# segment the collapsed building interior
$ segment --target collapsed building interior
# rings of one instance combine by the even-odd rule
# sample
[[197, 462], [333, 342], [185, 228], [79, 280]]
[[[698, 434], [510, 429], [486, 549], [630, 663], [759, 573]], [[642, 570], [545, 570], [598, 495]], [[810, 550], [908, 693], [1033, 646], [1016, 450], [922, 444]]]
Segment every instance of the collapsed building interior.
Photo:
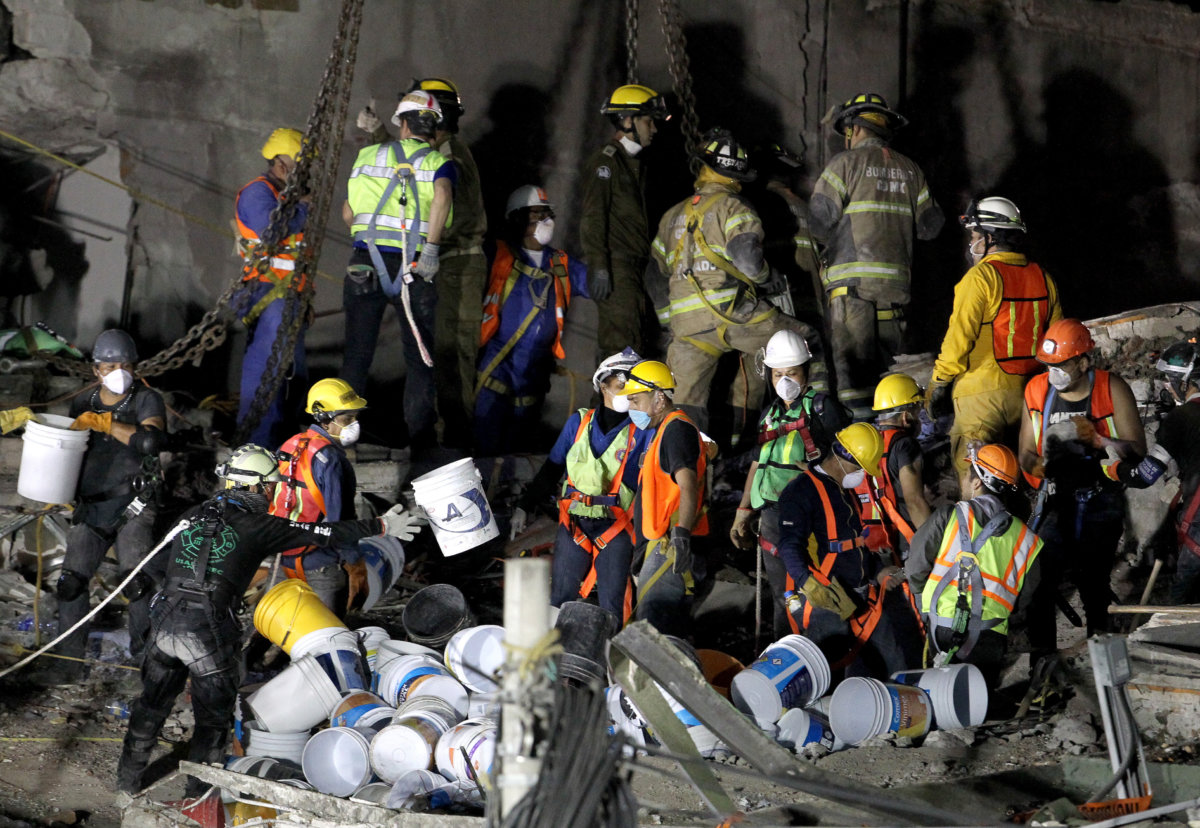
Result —
[[[597, 106], [611, 88], [634, 78], [665, 92], [673, 115], [646, 153], [650, 223], [691, 190], [685, 130], [726, 125], [748, 146], [783, 145], [802, 161], [793, 188], [804, 197], [841, 144], [825, 118], [833, 106], [864, 90], [881, 93], [910, 121], [893, 144], [922, 165], [932, 193], [950, 218], [982, 194], [1003, 194], [1020, 204], [1037, 258], [1057, 279], [1066, 315], [1088, 320], [1104, 362], [1130, 382], [1153, 441], [1157, 353], [1200, 329], [1200, 6], [1176, 0], [709, 0], [548, 4], [363, 0], [352, 44], [336, 42], [349, 0], [0, 0], [0, 336], [39, 324], [85, 351], [103, 329], [132, 331], [156, 370], [142, 375], [168, 398], [172, 439], [164, 469], [164, 515], [200, 502], [217, 484], [211, 469], [232, 445], [245, 328], [211, 311], [240, 270], [229, 225], [238, 188], [261, 171], [260, 142], [278, 126], [319, 127], [328, 136], [316, 181], [333, 207], [312, 264], [314, 321], [306, 334], [309, 380], [337, 374], [344, 337], [341, 279], [351, 242], [337, 215], [354, 157], [370, 140], [353, 116], [370, 102], [383, 114], [416, 77], [452, 77], [466, 107], [460, 129], [478, 164], [490, 226], [503, 225], [506, 196], [521, 184], [543, 184], [555, 201], [557, 245], [578, 251], [581, 162], [612, 130]], [[848, 751], [815, 742], [781, 758], [717, 707], [702, 717], [707, 697], [673, 695], [726, 743], [699, 771], [653, 755], [634, 762], [635, 820], [650, 824], [716, 824], [737, 810], [749, 824], [947, 824], [952, 813], [973, 824], [1081, 817], [1049, 806], [1064, 799], [1078, 805], [1105, 785], [1114, 764], [1109, 700], [1082, 630], [1062, 616], [1057, 698], [1029, 709], [1031, 663], [1023, 652], [1004, 672], [987, 722], [912, 736], [885, 732]], [[129, 705], [140, 689], [118, 600], [94, 621], [87, 683], [45, 689], [16, 672], [0, 679], [0, 824], [166, 825], [167, 812], [117, 795], [112, 780]], [[1186, 801], [1200, 791], [1196, 697], [1200, 689], [1200, 643], [1193, 615], [1149, 611], [1120, 615], [1132, 668], [1126, 692], [1157, 806]], [[17, 495], [22, 439], [0, 439], [1, 670], [57, 634], [51, 585], [61, 567], [70, 515]], [[712, 467], [707, 579], [694, 602], [692, 645], [751, 664], [770, 639], [755, 623], [755, 559], [725, 543], [751, 455], [730, 445], [730, 412], [713, 396], [709, 412], [722, 453]], [[371, 610], [351, 619], [402, 638], [407, 601], [428, 584], [455, 584], [480, 624], [508, 624], [503, 589], [513, 582], [501, 559], [551, 547], [556, 526], [546, 519], [514, 546], [501, 539], [451, 558], [425, 535], [406, 547], [407, 566]], [[398, 322], [387, 316], [366, 396], [371, 402], [354, 455], [361, 513], [383, 513], [426, 467], [414, 466], [401, 411], [405, 377]], [[916, 244], [906, 371], [927, 383], [964, 265], [964, 232], [951, 220], [935, 240]], [[1156, 550], [1174, 550], [1168, 512], [1174, 488], [1127, 492], [1126, 530], [1112, 583], [1117, 603], [1163, 604], [1171, 564], [1154, 585]], [[15, 337], [0, 352], [0, 410], [37, 402], [65, 415], [66, 399], [92, 379], [90, 365], [34, 352]], [[566, 416], [590, 401], [597, 323], [596, 304], [573, 302], [543, 418], [545, 453]], [[543, 456], [475, 457], [502, 530]], [[620, 684], [645, 703], [645, 674], [676, 692], [684, 684], [654, 636], [634, 630], [611, 663], [637, 664]], [[246, 798], [286, 806], [296, 821], [383, 821], [379, 813], [329, 805], [254, 779], [239, 789]], [[932, 445], [925, 483], [938, 503], [954, 499], [945, 439]], [[192, 724], [182, 703], [160, 735], [177, 761]], [[912, 808], [874, 809], [844, 788], [878, 785]], [[119, 580], [115, 562], [101, 569], [91, 591], [107, 596]], [[476, 823], [480, 808], [461, 807], [429, 824]], [[665, 725], [658, 741], [675, 752]], [[270, 678], [270, 664], [246, 685]]]

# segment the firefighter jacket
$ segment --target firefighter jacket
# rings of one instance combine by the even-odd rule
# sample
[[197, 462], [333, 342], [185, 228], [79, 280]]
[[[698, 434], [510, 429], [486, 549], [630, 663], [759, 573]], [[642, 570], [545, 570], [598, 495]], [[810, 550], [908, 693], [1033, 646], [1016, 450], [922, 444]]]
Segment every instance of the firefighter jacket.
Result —
[[[447, 159], [419, 139], [405, 139], [366, 147], [358, 153], [348, 184], [348, 199], [353, 215], [351, 230], [356, 247], [365, 248], [373, 244], [381, 250], [398, 252], [406, 248], [409, 260], [414, 262], [429, 232], [428, 224], [435, 192], [434, 183], [448, 164]], [[453, 207], [447, 219], [447, 227], [452, 226], [453, 212]]]
[[269, 269], [264, 272], [253, 269], [249, 260], [252, 249], [262, 241], [261, 236], [269, 229], [271, 216], [281, 198], [280, 184], [270, 176], [265, 175], [255, 178], [240, 190], [235, 199], [235, 221], [239, 233], [238, 252], [247, 263], [244, 269], [244, 280], [257, 279], [264, 282], [289, 280], [295, 269], [296, 250], [303, 237], [303, 228], [307, 220], [308, 204], [298, 203], [288, 227], [288, 235], [282, 239], [274, 254], [269, 260]]
[[769, 271], [762, 254], [763, 226], [755, 210], [730, 183], [708, 181], [700, 184], [695, 193], [669, 210], [661, 220], [651, 254], [661, 276], [667, 280], [667, 301], [658, 303], [657, 312], [660, 323], [669, 325], [674, 336], [689, 336], [713, 329], [716, 324], [744, 324], [755, 320], [764, 310], [758, 307], [756, 287], [768, 280]]
[[[484, 303], [481, 328], [478, 388], [488, 388], [501, 394], [518, 393], [544, 393], [548, 386], [553, 359], [565, 357], [561, 339], [566, 314], [573, 293], [590, 298], [586, 282], [586, 268], [562, 251], [547, 247], [537, 253], [522, 249], [516, 254], [503, 242], [497, 242]], [[533, 261], [532, 256], [541, 256], [539, 261]]]
[[[269, 510], [270, 514], [300, 522], [332, 522], [355, 517], [353, 500], [356, 489], [356, 474], [341, 445], [330, 437], [324, 429], [314, 424], [305, 431], [290, 438], [280, 448], [279, 470], [284, 480], [276, 487], [276, 493]], [[336, 553], [307, 546], [284, 551], [285, 558], [308, 553], [304, 565], [310, 569], [331, 564], [340, 558]]]
[[825, 584], [836, 577], [849, 590], [866, 586], [874, 574], [872, 561], [867, 559], [863, 537], [863, 526], [859, 517], [855, 492], [845, 490], [817, 464], [801, 473], [784, 489], [779, 501], [780, 533], [779, 554], [796, 585], [802, 587], [810, 576]]
[[[1042, 540], [1019, 519], [1009, 514], [994, 495], [984, 495], [974, 499], [940, 507], [914, 536], [905, 571], [914, 591], [920, 594], [921, 610], [933, 627], [950, 627], [960, 591], [966, 591], [973, 631], [992, 630], [1001, 634], [1007, 634], [1009, 619], [1024, 588], [1032, 592], [1035, 581], [1030, 575], [1043, 546]], [[963, 558], [964, 551], [973, 554], [973, 562]]]
[[671, 473], [662, 468], [660, 450], [668, 427], [690, 429], [699, 446], [696, 474], [698, 488], [697, 499], [697, 518], [690, 532], [694, 537], [708, 534], [704, 480], [707, 458], [700, 431], [682, 410], [671, 410], [654, 431], [654, 435], [643, 457], [634, 507], [638, 534], [641, 539], [654, 540], [666, 537], [679, 521], [678, 511], [681, 499], [681, 490]]
[[457, 173], [453, 202], [453, 220], [444, 231], [441, 240], [440, 258], [444, 259], [454, 251], [483, 253], [481, 247], [487, 228], [487, 220], [483, 200], [480, 176], [477, 165], [467, 144], [459, 135], [453, 134], [437, 148], [438, 153], [453, 162]]
[[956, 286], [953, 309], [934, 372], [934, 382], [948, 382], [957, 379], [953, 394], [963, 396], [1004, 389], [1021, 389], [1029, 376], [1042, 370], [1035, 356], [1038, 343], [1050, 324], [1062, 318], [1057, 289], [1052, 278], [1022, 254], [1011, 252], [998, 252], [985, 256], [965, 274]]
[[851, 421], [849, 415], [841, 405], [810, 386], [790, 405], [777, 397], [760, 418], [757, 442], [759, 447], [758, 464], [751, 486], [751, 507], [755, 509], [778, 502], [785, 487], [831, 446], [833, 435]]
[[823, 284], [827, 291], [842, 287], [853, 288], [859, 297], [881, 304], [906, 304], [910, 297], [910, 272], [913, 254], [913, 236], [925, 240], [935, 238], [944, 224], [943, 212], [931, 196], [921, 169], [911, 160], [888, 147], [881, 138], [870, 138], [832, 158], [816, 184], [810, 202], [810, 230], [814, 238], [825, 246]]
[[612, 271], [614, 259], [644, 264], [649, 254], [649, 226], [645, 200], [646, 180], [641, 160], [627, 152], [619, 141], [614, 139], [591, 155], [585, 162], [582, 171], [582, 207], [580, 233], [584, 256], [590, 267]]

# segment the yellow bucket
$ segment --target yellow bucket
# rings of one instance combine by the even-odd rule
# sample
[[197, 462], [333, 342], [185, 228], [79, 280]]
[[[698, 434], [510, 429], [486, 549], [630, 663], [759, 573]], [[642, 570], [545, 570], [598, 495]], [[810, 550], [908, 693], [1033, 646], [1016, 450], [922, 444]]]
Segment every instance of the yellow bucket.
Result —
[[313, 589], [306, 583], [297, 579], [286, 579], [272, 588], [261, 598], [254, 612], [253, 621], [255, 628], [263, 635], [290, 655], [293, 644], [308, 634], [325, 629], [346, 630], [347, 628], [337, 616], [323, 604]]

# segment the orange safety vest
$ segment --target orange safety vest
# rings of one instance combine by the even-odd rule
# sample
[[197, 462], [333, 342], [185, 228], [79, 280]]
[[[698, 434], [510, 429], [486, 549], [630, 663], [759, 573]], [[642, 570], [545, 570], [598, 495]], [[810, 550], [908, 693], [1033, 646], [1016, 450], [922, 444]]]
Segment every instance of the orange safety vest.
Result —
[[[638, 482], [641, 520], [640, 525], [641, 534], [647, 539], [663, 538], [677, 522], [676, 518], [680, 501], [680, 489], [669, 473], [663, 471], [660, 462], [660, 445], [667, 425], [674, 420], [682, 420], [695, 427], [691, 420], [680, 410], [676, 409], [668, 413], [659, 425], [652, 441], [644, 454]], [[697, 536], [708, 534], [708, 525], [705, 501], [705, 487], [700, 484], [697, 520], [690, 534]], [[703, 481], [707, 462], [706, 453], [697, 428], [697, 441], [701, 445], [696, 472], [698, 480]]]
[[1047, 280], [1040, 266], [1035, 263], [1019, 266], [998, 261], [989, 261], [989, 265], [996, 269], [1002, 280], [1002, 298], [996, 315], [990, 323], [992, 327], [993, 354], [1000, 368], [1006, 373], [1016, 375], [1032, 375], [1041, 367], [1036, 358], [1036, 349], [1050, 322], [1051, 306]]
[[884, 549], [897, 549], [893, 530], [897, 531], [910, 543], [916, 531], [900, 512], [897, 504], [896, 485], [891, 476], [888, 466], [888, 459], [892, 442], [903, 432], [898, 428], [881, 428], [884, 449], [880, 462], [880, 484], [876, 484], [869, 474], [855, 490], [859, 500], [859, 514], [867, 531], [866, 546], [873, 551], [878, 552]]
[[[484, 302], [480, 341], [480, 348], [492, 339], [500, 329], [500, 311], [516, 281], [515, 271], [518, 266], [529, 267], [518, 261], [506, 243], [498, 241], [491, 270], [490, 279]], [[561, 340], [566, 311], [570, 303], [571, 287], [568, 272], [569, 261], [566, 252], [551, 250], [551, 276], [555, 297], [555, 314], [557, 330], [553, 351], [556, 358], [564, 359], [566, 355]], [[523, 334], [523, 329], [517, 333]]]
[[[1093, 380], [1087, 415], [1101, 435], [1114, 439], [1119, 439], [1114, 417], [1114, 406], [1111, 393], [1110, 372], [1100, 369], [1092, 369]], [[1045, 411], [1059, 393], [1050, 386], [1048, 373], [1042, 373], [1030, 379], [1025, 388], [1024, 398], [1032, 424], [1036, 450], [1039, 456], [1043, 456], [1043, 442], [1046, 426]], [[1025, 477], [1033, 488], [1040, 488], [1042, 481], [1026, 472]]]
[[237, 212], [237, 204], [246, 188], [255, 183], [261, 181], [269, 187], [277, 202], [280, 198], [280, 190], [267, 176], [258, 176], [239, 191], [235, 199], [235, 220], [240, 236], [239, 251], [243, 259], [247, 261], [244, 271], [243, 281], [250, 281], [256, 279], [263, 282], [285, 281], [291, 277], [295, 270], [296, 251], [304, 236], [303, 232], [293, 234], [285, 238], [270, 260], [269, 272], [261, 272], [254, 268], [249, 261], [250, 251], [262, 242], [257, 233], [243, 222]]
[[[333, 442], [327, 438], [311, 429], [289, 438], [279, 451], [287, 456], [279, 460], [279, 471], [283, 479], [276, 489], [276, 494], [269, 510], [271, 515], [299, 522], [318, 522], [326, 516], [326, 506], [323, 495], [316, 483], [312, 469], [313, 461], [317, 453]], [[315, 547], [303, 546], [284, 551], [285, 567], [289, 576], [303, 578], [301, 555]]]

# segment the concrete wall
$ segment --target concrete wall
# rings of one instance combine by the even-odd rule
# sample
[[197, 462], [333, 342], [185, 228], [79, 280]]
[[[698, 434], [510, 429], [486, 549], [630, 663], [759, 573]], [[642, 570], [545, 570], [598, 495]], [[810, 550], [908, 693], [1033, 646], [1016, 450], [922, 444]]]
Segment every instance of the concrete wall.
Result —
[[[911, 3], [902, 95], [900, 5], [896, 0], [840, 0], [830, 3], [765, 0], [689, 0], [682, 4], [702, 128], [720, 122], [752, 142], [772, 140], [806, 152], [813, 176], [836, 145], [818, 121], [827, 107], [867, 88], [886, 95], [913, 120], [896, 145], [921, 163], [947, 215], [956, 216], [972, 195], [995, 192], [1013, 197], [1022, 206], [1047, 266], [1060, 278], [1067, 312], [1086, 317], [1200, 293], [1200, 200], [1196, 195], [1199, 14], [1155, 0], [1026, 0]], [[137, 198], [129, 224], [130, 316], [144, 340], [161, 346], [199, 318], [236, 272], [230, 243], [210, 229], [226, 227], [235, 191], [263, 167], [257, 152], [269, 130], [284, 124], [304, 127], [321, 77], [340, 4], [326, 0], [0, 0], [12, 14], [13, 40], [24, 58], [0, 63], [0, 100], [5, 130], [58, 151], [97, 137], [117, 149], [123, 183], [174, 206], [194, 221]], [[447, 75], [461, 86], [467, 111], [461, 126], [479, 161], [490, 208], [497, 212], [511, 187], [539, 178], [559, 204], [559, 244], [576, 250], [577, 164], [609, 131], [597, 109], [608, 88], [624, 80], [623, 3], [612, 0], [585, 3], [367, 0], [350, 116], [373, 96], [384, 113], [413, 76]], [[939, 241], [921, 250], [917, 310], [926, 314], [920, 345], [936, 345], [962, 263], [964, 241], [952, 224]], [[651, 205], [660, 210], [687, 193], [688, 179], [675, 117], [652, 150]], [[669, 90], [670, 78], [655, 3], [642, 3], [640, 81]], [[336, 311], [348, 244], [335, 215], [322, 257], [317, 310]], [[337, 365], [342, 317], [333, 314], [320, 320], [309, 336], [317, 367]], [[127, 279], [120, 262], [96, 263], [83, 276], [90, 295], [119, 296]], [[121, 313], [107, 301], [75, 308], [79, 337]], [[342, 176], [363, 140], [350, 122], [342, 148]], [[398, 360], [376, 360], [381, 377], [401, 372]], [[110, 214], [119, 225], [127, 214], [114, 193]]]

